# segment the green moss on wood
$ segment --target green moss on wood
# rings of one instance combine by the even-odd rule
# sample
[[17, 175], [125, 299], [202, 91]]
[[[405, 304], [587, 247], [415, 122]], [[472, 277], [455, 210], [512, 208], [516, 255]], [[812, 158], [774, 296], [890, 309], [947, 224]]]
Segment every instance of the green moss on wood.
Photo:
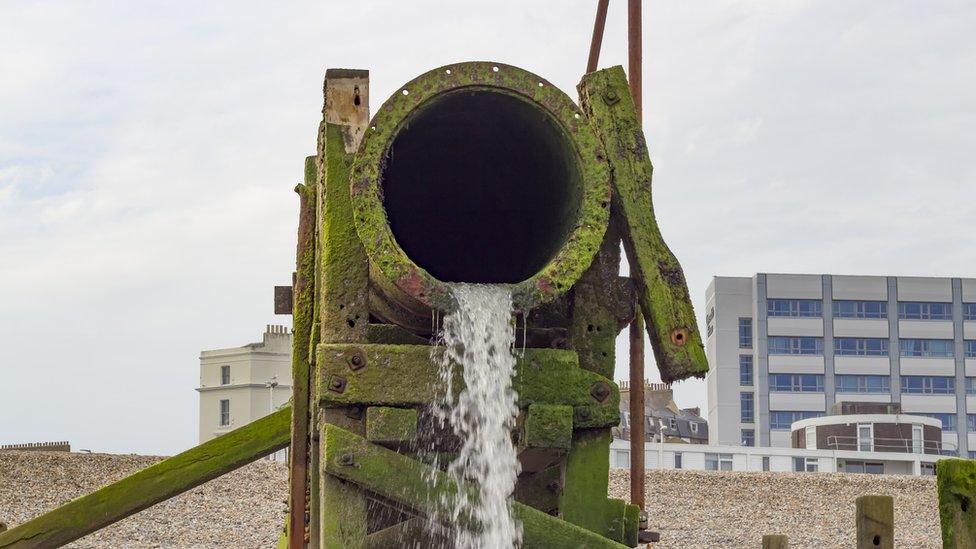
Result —
[[947, 459], [936, 462], [938, 499], [943, 547], [953, 549], [976, 549], [976, 460]]
[[70, 542], [240, 467], [287, 446], [290, 438], [291, 407], [286, 407], [272, 414], [149, 467], [0, 534], [0, 548], [15, 547], [19, 549], [56, 547]]
[[342, 136], [343, 126], [325, 123], [324, 162], [324, 184], [325, 192], [321, 234], [321, 261], [319, 281], [321, 285], [320, 317], [322, 341], [333, 342], [365, 341], [368, 319], [368, 265], [366, 255], [355, 229], [349, 186], [349, 167], [352, 155], [346, 153]]
[[614, 227], [609, 227], [598, 253], [593, 262], [573, 288], [570, 312], [570, 324], [568, 333], [570, 347], [578, 353], [581, 368], [594, 372], [607, 378], [612, 378], [615, 367], [615, 340], [619, 330], [619, 323], [613, 301], [616, 293], [620, 261], [619, 242], [619, 235]]
[[645, 139], [623, 69], [619, 66], [587, 74], [579, 86], [582, 105], [604, 145], [613, 173], [614, 224], [620, 229], [631, 270], [631, 274], [638, 286], [639, 302], [647, 323], [647, 330], [663, 381], [669, 382], [693, 376], [702, 378], [707, 371], [707, 362], [682, 268], [664, 241], [654, 215], [651, 192], [652, 168]]
[[371, 442], [380, 443], [400, 443], [414, 441], [417, 437], [418, 414], [416, 410], [411, 408], [400, 408], [369, 406], [366, 411], [366, 439]]
[[[323, 459], [325, 472], [355, 484], [365, 490], [418, 511], [444, 520], [451, 518], [451, 507], [447, 503], [462, 490], [472, 498], [478, 497], [476, 487], [470, 484], [458, 485], [445, 474], [398, 453], [368, 442], [363, 438], [334, 426], [326, 426], [323, 436], [325, 454]], [[621, 548], [623, 545], [524, 505], [514, 502], [513, 512], [523, 529], [523, 546], [528, 549], [540, 548], [569, 549]], [[462, 517], [458, 524], [464, 527], [478, 527]]]
[[[319, 396], [325, 406], [341, 406], [363, 404], [406, 407], [427, 404], [442, 395], [442, 384], [438, 366], [430, 361], [431, 347], [420, 345], [374, 345], [320, 344], [317, 355]], [[527, 349], [524, 355], [517, 360], [513, 385], [519, 396], [518, 403], [522, 409], [534, 404], [559, 404], [577, 407], [598, 407], [609, 411], [594, 414], [595, 417], [618, 418], [619, 392], [614, 384], [607, 378], [579, 368], [576, 353], [567, 350], [549, 349]], [[593, 395], [593, 388], [602, 384], [608, 391], [601, 402]], [[364, 367], [354, 370], [349, 366], [354, 355], [362, 355]], [[458, 391], [464, 388], [463, 380], [458, 369], [454, 384]], [[341, 385], [341, 390], [332, 384]]]
[[519, 443], [526, 447], [551, 448], [569, 449], [572, 441], [573, 425], [573, 407], [564, 405], [531, 404], [528, 408], [524, 424], [524, 433]]

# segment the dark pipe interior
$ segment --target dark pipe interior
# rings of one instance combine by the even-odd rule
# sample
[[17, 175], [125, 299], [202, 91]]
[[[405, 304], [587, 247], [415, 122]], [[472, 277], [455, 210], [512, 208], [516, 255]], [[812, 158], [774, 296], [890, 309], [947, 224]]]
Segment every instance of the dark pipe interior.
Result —
[[395, 239], [410, 258], [436, 278], [445, 282], [514, 283], [530, 278], [552, 259], [573, 229], [578, 218], [581, 196], [580, 174], [574, 148], [550, 114], [522, 99], [498, 91], [468, 90], [449, 93], [431, 101], [411, 117], [393, 139], [382, 176], [385, 208]]

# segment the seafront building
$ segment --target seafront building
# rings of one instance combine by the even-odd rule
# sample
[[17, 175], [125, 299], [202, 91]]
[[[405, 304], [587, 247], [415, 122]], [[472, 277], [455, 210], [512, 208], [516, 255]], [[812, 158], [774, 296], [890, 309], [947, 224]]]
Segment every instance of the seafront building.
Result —
[[706, 350], [710, 366], [707, 378], [709, 444], [791, 448], [794, 423], [824, 416], [836, 403], [853, 402], [895, 403], [900, 413], [936, 419], [941, 429], [938, 452], [976, 458], [976, 279], [758, 273], [751, 277], [714, 277], [706, 292]]
[[200, 357], [200, 385], [197, 389], [200, 399], [199, 430], [199, 443], [205, 442], [266, 415], [288, 402], [291, 396], [291, 357], [292, 335], [286, 326], [268, 325], [260, 342], [239, 347], [201, 351]]

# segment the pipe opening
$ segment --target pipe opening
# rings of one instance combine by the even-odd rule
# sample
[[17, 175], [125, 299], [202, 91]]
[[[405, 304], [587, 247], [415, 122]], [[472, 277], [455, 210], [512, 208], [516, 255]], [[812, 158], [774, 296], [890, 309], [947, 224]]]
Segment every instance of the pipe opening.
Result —
[[468, 89], [447, 93], [429, 101], [408, 118], [391, 142], [382, 175], [383, 202], [394, 238], [411, 260], [442, 282], [515, 283], [528, 279], [544, 267], [558, 252], [578, 222], [582, 191], [581, 175], [575, 147], [570, 138], [547, 111], [525, 99], [500, 91]]

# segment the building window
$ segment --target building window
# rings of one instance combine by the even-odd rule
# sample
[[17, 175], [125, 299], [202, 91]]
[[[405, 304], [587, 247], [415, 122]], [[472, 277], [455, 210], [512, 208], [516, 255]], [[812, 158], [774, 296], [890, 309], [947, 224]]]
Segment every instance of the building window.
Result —
[[913, 453], [923, 453], [924, 447], [924, 431], [922, 425], [912, 425], [912, 449]]
[[887, 318], [887, 302], [883, 301], [835, 301], [833, 303], [833, 317], [838, 318], [881, 319]]
[[976, 320], [976, 303], [963, 303], [963, 320]]
[[705, 469], [712, 471], [732, 471], [732, 454], [705, 453]]
[[752, 348], [753, 341], [752, 330], [752, 318], [738, 318], [739, 344], [739, 348]]
[[630, 468], [630, 455], [629, 451], [616, 451], [615, 454], [616, 459], [615, 459], [617, 467], [622, 468]]
[[955, 378], [946, 376], [901, 376], [901, 392], [907, 394], [955, 394]]
[[834, 349], [835, 355], [844, 356], [888, 356], [888, 339], [872, 338], [834, 338]]
[[859, 424], [857, 428], [858, 438], [858, 451], [867, 452], [873, 451], [874, 440], [873, 431], [873, 424]]
[[820, 417], [824, 416], [824, 412], [816, 411], [770, 411], [770, 429], [783, 429], [787, 430], [791, 428], [792, 424], [797, 421], [814, 417]]
[[230, 384], [230, 365], [222, 365], [220, 368], [220, 385], [226, 385]]
[[743, 429], [741, 432], [741, 445], [747, 447], [755, 447], [755, 431], [752, 429]]
[[940, 420], [942, 424], [942, 428], [943, 432], [955, 431], [957, 428], [956, 413], [913, 413], [913, 415], [918, 415], [930, 417]]
[[952, 320], [952, 307], [951, 303], [915, 302], [899, 302], [899, 319], [914, 320]]
[[753, 359], [752, 355], [739, 355], [740, 381], [740, 386], [753, 386]]
[[669, 429], [672, 430], [676, 430], [677, 428], [677, 420], [674, 418], [670, 418], [668, 419]]
[[691, 432], [697, 434], [699, 431], [699, 425], [697, 422], [691, 421], [689, 424]]
[[769, 346], [768, 353], [771, 355], [775, 354], [798, 355], [823, 355], [823, 338], [817, 337], [789, 337], [777, 336], [768, 338]]
[[762, 470], [765, 471], [769, 471], [770, 469], [770, 457], [768, 456], [763, 456], [762, 459]]
[[952, 340], [927, 339], [902, 339], [899, 341], [901, 357], [949, 358], [954, 356]]
[[682, 453], [678, 452], [674, 452], [674, 468], [677, 469], [682, 469]]
[[822, 317], [822, 301], [818, 300], [802, 299], [769, 299], [767, 302], [767, 315], [771, 317]]
[[965, 358], [976, 358], [976, 340], [967, 340], [964, 342], [965, 348]]
[[219, 426], [223, 427], [230, 425], [230, 399], [223, 399], [219, 401]]
[[865, 474], [884, 474], [884, 463], [869, 462], [864, 463]]
[[[971, 459], [976, 459], [976, 450], [972, 450], [968, 451], [968, 458]], [[930, 474], [934, 474], [934, 468], [933, 466], [933, 472]]]
[[890, 392], [890, 377], [882, 375], [835, 375], [836, 392], [841, 393], [886, 393]]
[[976, 414], [967, 414], [967, 432], [976, 432]]
[[771, 374], [769, 377], [769, 390], [773, 392], [824, 392], [824, 375], [820, 374]]
[[[922, 476], [935, 476], [935, 463], [921, 463], [920, 466], [921, 472], [920, 470]], [[970, 457], [972, 460], [974, 452], [970, 452]]]
[[817, 441], [816, 426], [810, 426], [805, 428], [805, 448], [810, 449], [817, 449]]
[[972, 377], [966, 377], [966, 393], [969, 395], [976, 395], [976, 378]]
[[819, 462], [818, 458], [814, 458], [794, 457], [793, 460], [795, 472], [817, 472], [819, 467]]
[[740, 392], [740, 421], [743, 423], [754, 423], [754, 394], [751, 392]]

